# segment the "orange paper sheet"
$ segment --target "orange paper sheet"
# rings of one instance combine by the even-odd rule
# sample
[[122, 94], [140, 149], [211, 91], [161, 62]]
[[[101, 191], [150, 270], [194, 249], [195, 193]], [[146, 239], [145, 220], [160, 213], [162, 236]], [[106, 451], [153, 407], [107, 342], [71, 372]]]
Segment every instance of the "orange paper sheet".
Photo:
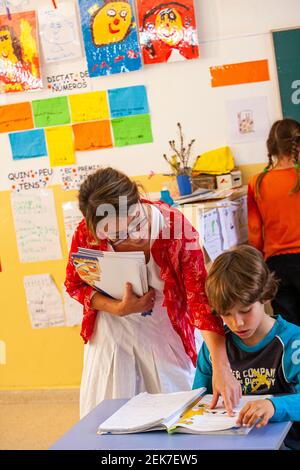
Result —
[[260, 61], [255, 61], [233, 64], [228, 64], [214, 67], [210, 67], [211, 79], [211, 83], [212, 87], [216, 87], [234, 85], [240, 84], [258, 82], [271, 80], [270, 79], [268, 64], [268, 60], [258, 60]]
[[34, 126], [33, 122], [31, 106], [30, 102], [24, 102], [4, 106], [0, 106], [0, 133], [22, 130], [32, 129]]
[[110, 126], [110, 122], [107, 120], [102, 121], [98, 121], [72, 125], [73, 129], [75, 141], [75, 150], [79, 151], [100, 149], [103, 148], [109, 148], [113, 146]]

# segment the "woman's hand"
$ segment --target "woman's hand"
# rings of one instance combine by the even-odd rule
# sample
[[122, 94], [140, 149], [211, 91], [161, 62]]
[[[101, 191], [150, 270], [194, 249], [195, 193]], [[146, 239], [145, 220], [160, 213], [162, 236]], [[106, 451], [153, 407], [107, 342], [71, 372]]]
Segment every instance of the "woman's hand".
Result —
[[229, 365], [219, 364], [213, 363], [213, 376], [212, 380], [213, 392], [213, 398], [209, 408], [213, 409], [217, 405], [219, 397], [222, 396], [223, 402], [229, 416], [233, 416], [233, 408], [238, 405], [239, 402], [242, 395], [241, 385], [238, 381], [233, 375]]
[[237, 424], [246, 426], [250, 427], [254, 425], [259, 421], [256, 427], [259, 428], [265, 426], [273, 415], [274, 415], [275, 411], [273, 404], [270, 400], [264, 399], [258, 400], [248, 402], [241, 410], [237, 422]]
[[118, 309], [118, 316], [125, 316], [133, 313], [144, 312], [152, 310], [155, 300], [155, 290], [151, 287], [146, 294], [141, 297], [136, 296], [133, 291], [132, 285], [130, 283], [126, 283], [125, 288], [123, 299], [119, 302]]

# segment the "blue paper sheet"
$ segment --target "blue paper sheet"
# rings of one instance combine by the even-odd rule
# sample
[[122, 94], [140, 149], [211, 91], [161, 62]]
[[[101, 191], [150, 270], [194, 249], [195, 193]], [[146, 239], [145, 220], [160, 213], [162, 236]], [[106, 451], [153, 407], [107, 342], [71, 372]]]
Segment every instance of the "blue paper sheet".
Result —
[[145, 86], [134, 86], [122, 88], [112, 89], [108, 91], [110, 109], [111, 117], [115, 118], [134, 115], [144, 114], [148, 114], [149, 110], [146, 90]]
[[11, 148], [12, 150], [13, 160], [17, 160], [45, 156], [47, 156], [47, 151], [44, 130], [42, 129], [38, 129], [34, 130], [24, 131], [22, 132], [10, 133], [9, 136]]

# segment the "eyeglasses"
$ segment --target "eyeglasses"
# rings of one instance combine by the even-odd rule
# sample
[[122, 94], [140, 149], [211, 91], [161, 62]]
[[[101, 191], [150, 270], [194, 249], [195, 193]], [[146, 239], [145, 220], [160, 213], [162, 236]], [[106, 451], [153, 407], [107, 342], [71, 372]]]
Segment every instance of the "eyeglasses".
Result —
[[123, 243], [130, 238], [138, 238], [139, 233], [140, 235], [140, 231], [148, 222], [148, 217], [147, 215], [143, 204], [139, 204], [142, 210], [142, 214], [139, 212], [129, 224], [128, 226], [128, 230], [119, 232], [118, 237], [114, 240], [107, 238], [107, 241], [114, 247], [119, 245]]

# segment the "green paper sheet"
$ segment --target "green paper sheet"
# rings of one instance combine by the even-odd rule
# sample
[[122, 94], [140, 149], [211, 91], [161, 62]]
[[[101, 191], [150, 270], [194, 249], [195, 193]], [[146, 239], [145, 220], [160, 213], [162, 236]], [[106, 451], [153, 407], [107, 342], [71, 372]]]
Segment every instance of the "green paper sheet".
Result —
[[65, 97], [60, 97], [40, 100], [36, 100], [32, 102], [32, 106], [34, 118], [35, 127], [46, 127], [59, 125], [66, 124], [70, 123], [70, 117], [69, 113], [67, 97], [63, 96]]
[[112, 120], [112, 124], [113, 132], [114, 136], [115, 146], [120, 147], [130, 145], [140, 144], [153, 142], [153, 139], [151, 126], [150, 115], [148, 114], [141, 115], [137, 115], [114, 119]]

